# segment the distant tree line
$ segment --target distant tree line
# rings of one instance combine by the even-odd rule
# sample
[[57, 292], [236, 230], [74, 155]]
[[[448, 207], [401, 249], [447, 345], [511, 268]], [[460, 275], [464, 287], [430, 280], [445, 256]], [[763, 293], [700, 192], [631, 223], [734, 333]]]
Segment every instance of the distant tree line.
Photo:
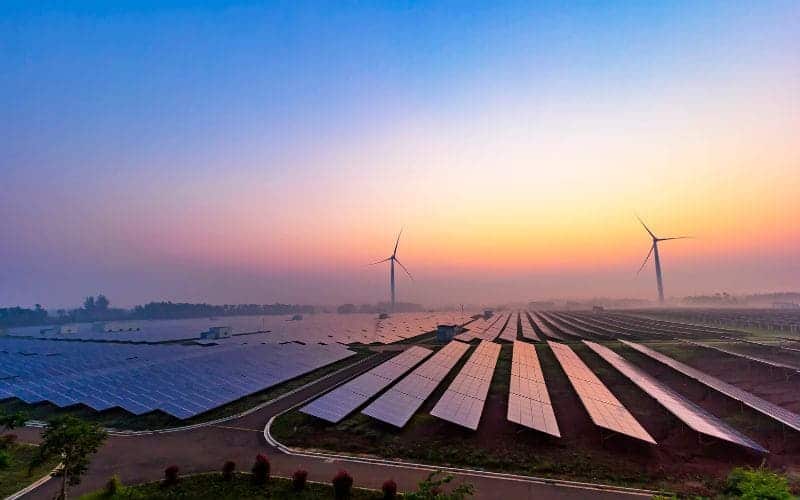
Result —
[[[382, 302], [377, 304], [361, 304], [363, 305], [346, 304], [340, 305], [337, 309], [338, 314], [371, 313], [389, 312], [391, 309], [391, 304], [387, 302]], [[423, 306], [418, 304], [401, 302], [396, 302], [395, 307], [395, 312], [422, 312], [425, 310]]]
[[272, 304], [263, 305], [255, 304], [221, 305], [163, 302], [153, 302], [136, 306], [132, 309], [112, 308], [106, 296], [101, 294], [95, 297], [90, 296], [84, 299], [83, 307], [72, 309], [58, 309], [53, 316], [38, 303], [33, 309], [17, 307], [0, 308], [0, 327], [12, 327], [99, 321], [112, 321], [138, 319], [177, 319], [218, 316], [312, 314], [315, 307], [308, 305]]

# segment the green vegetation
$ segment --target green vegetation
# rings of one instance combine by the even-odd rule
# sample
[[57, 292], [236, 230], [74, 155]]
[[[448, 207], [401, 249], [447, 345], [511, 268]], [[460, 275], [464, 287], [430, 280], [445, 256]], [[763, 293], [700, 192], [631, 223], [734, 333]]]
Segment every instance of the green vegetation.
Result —
[[97, 412], [85, 406], [75, 406], [67, 408], [60, 408], [49, 403], [29, 404], [17, 399], [0, 402], [0, 412], [13, 413], [23, 411], [30, 420], [48, 420], [58, 416], [69, 415], [110, 428], [138, 431], [145, 430], [155, 430], [197, 424], [235, 415], [276, 398], [308, 383], [344, 367], [362, 360], [374, 354], [366, 348], [350, 347], [356, 354], [350, 357], [260, 392], [251, 395], [205, 413], [186, 420], [181, 420], [161, 412], [153, 412], [143, 415], [137, 416], [120, 409], [113, 409], [101, 412]]
[[728, 477], [726, 493], [736, 498], [747, 500], [791, 500], [796, 497], [790, 491], [787, 479], [783, 476], [762, 467], [760, 468], [735, 468]]
[[[82, 496], [80, 500], [139, 500], [180, 499], [207, 500], [243, 500], [268, 498], [275, 499], [310, 500], [322, 499], [329, 500], [333, 497], [333, 487], [329, 484], [324, 484], [307, 482], [302, 490], [295, 490], [292, 479], [271, 478], [264, 484], [255, 483], [250, 474], [237, 473], [229, 480], [224, 479], [221, 473], [210, 473], [181, 477], [175, 485], [166, 486], [161, 482], [155, 482], [134, 486], [126, 486], [116, 483], [113, 489], [107, 489]], [[363, 500], [382, 499], [384, 495], [380, 491], [352, 488], [350, 498], [354, 500]]]
[[474, 495], [474, 489], [473, 485], [467, 483], [463, 483], [446, 491], [449, 484], [453, 479], [453, 475], [443, 475], [441, 471], [436, 471], [429, 474], [425, 480], [419, 483], [418, 490], [404, 495], [404, 498], [411, 500], [463, 500]]
[[32, 468], [29, 465], [36, 455], [38, 451], [36, 446], [20, 444], [7, 444], [3, 450], [0, 450], [7, 458], [7, 463], [5, 467], [0, 466], [0, 498], [4, 498], [22, 489], [47, 474], [58, 464], [59, 460], [55, 458], [43, 462]]
[[61, 480], [59, 499], [66, 499], [68, 486], [80, 484], [81, 477], [88, 469], [91, 455], [95, 454], [107, 437], [107, 433], [94, 423], [86, 422], [72, 416], [66, 415], [51, 420], [42, 435], [42, 441], [31, 463], [34, 467], [59, 457], [63, 465], [60, 474]]

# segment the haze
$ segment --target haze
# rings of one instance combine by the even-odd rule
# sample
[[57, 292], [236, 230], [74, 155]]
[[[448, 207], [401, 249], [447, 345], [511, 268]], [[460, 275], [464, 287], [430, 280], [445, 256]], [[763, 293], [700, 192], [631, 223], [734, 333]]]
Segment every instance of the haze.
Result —
[[387, 300], [387, 268], [365, 264], [388, 256], [400, 227], [406, 228], [398, 254], [417, 281], [398, 275], [398, 300], [433, 304], [598, 296], [656, 298], [652, 266], [635, 275], [651, 243], [634, 216], [638, 212], [658, 235], [695, 235], [693, 240], [667, 242], [661, 251], [667, 297], [721, 291], [737, 293], [796, 289], [800, 278], [800, 29], [800, 5], [796, 2], [708, 2], [622, 3], [596, 8], [591, 3], [408, 3], [202, 2], [71, 2], [65, 5], [5, 1], [0, 8], [0, 223], [0, 305], [74, 306], [86, 295], [103, 292], [121, 307], [156, 299], [220, 303], [265, 302], [333, 303]]

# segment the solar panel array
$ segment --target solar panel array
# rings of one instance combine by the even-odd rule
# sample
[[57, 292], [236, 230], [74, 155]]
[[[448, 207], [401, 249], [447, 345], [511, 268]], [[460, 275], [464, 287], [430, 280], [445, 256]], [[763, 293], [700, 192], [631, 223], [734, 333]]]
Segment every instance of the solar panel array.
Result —
[[518, 316], [519, 316], [517, 312], [512, 312], [509, 317], [509, 319], [505, 327], [500, 335], [500, 339], [507, 341], [512, 342], [516, 340], [518, 335]]
[[75, 342], [57, 342], [25, 339], [3, 338], [0, 342], [0, 399], [15, 397], [30, 404], [46, 401], [61, 407], [82, 404], [99, 411], [119, 407], [137, 415], [159, 410], [181, 419], [189, 418], [355, 354], [341, 345], [259, 344], [204, 347], [175, 345], [160, 346]]
[[513, 350], [507, 419], [519, 424], [560, 438], [560, 433], [549, 396], [540, 363], [534, 345], [520, 341], [515, 341]]
[[469, 349], [470, 345], [460, 342], [452, 341], [441, 349], [365, 408], [362, 413], [401, 428], [405, 426], [411, 418], [433, 392], [461, 358]]
[[430, 414], [473, 430], [477, 429], [501, 347], [500, 345], [492, 342], [482, 341], [432, 410]]
[[536, 326], [542, 333], [545, 337], [547, 337], [561, 340], [565, 340], [563, 336], [553, 331], [543, 320], [542, 313], [534, 312], [531, 316]]
[[477, 339], [489, 341], [495, 340], [499, 335], [506, 323], [509, 314], [502, 313], [487, 319], [479, 320], [468, 325], [469, 331], [462, 333], [454, 338], [466, 342]]
[[638, 439], [654, 444], [656, 442], [630, 413], [582, 361], [571, 348], [563, 344], [547, 341], [595, 425]]
[[99, 323], [80, 323], [70, 326], [78, 330], [71, 333], [60, 333], [52, 325], [12, 328], [9, 332], [10, 336], [43, 338], [55, 340], [89, 340], [123, 342], [154, 343], [172, 341], [197, 341], [204, 344], [217, 343], [215, 340], [199, 341], [201, 334], [212, 327], [229, 326], [234, 336], [254, 334], [254, 342], [278, 342], [291, 341], [351, 344], [392, 343], [433, 331], [439, 323], [462, 324], [470, 317], [454, 312], [423, 312], [419, 313], [396, 313], [380, 320], [377, 314], [305, 314], [302, 320], [292, 321], [290, 316], [267, 315], [263, 316], [230, 316], [214, 318], [198, 318], [174, 320], [145, 320]]
[[800, 373], [800, 369], [796, 366], [778, 362], [760, 357], [745, 354], [720, 347], [716, 345], [700, 342], [685, 340], [681, 340], [681, 341], [689, 344], [714, 350], [729, 355], [745, 359], [763, 364], [777, 368], [785, 369]]
[[662, 406], [696, 432], [761, 452], [767, 453], [766, 449], [717, 418], [626, 360], [610, 349], [594, 342], [584, 341], [586, 345], [646, 393], [659, 402]]
[[637, 343], [621, 340], [622, 343], [659, 362], [733, 399], [741, 402], [751, 408], [800, 432], [800, 416], [784, 408], [769, 402], [751, 393], [723, 381], [643, 345]]
[[530, 321], [528, 313], [525, 311], [520, 311], [520, 317], [521, 331], [523, 338], [528, 340], [539, 341], [541, 340], [534, 330]]
[[413, 346], [400, 354], [318, 398], [302, 408], [301, 412], [326, 420], [333, 423], [337, 423], [380, 392], [431, 354], [431, 350], [417, 346]]

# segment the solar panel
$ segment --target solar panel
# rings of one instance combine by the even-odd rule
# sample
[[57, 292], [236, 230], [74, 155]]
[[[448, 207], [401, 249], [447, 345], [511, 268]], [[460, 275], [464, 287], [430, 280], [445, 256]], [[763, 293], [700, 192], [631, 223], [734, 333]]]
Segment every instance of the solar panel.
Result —
[[411, 418], [471, 346], [460, 342], [450, 342], [365, 408], [362, 413], [400, 428], [404, 427]]
[[766, 449], [693, 403], [629, 362], [610, 349], [594, 342], [584, 341], [586, 345], [646, 393], [659, 402], [662, 406], [696, 432], [746, 447], [764, 453], [768, 453]]
[[430, 414], [473, 430], [477, 429], [501, 347], [500, 345], [492, 342], [482, 341], [432, 410]]
[[740, 353], [717, 346], [701, 342], [678, 339], [682, 342], [714, 350], [733, 356], [746, 359], [777, 368], [787, 369], [795, 372], [800, 373], [800, 369], [796, 366], [786, 364], [755, 356]]
[[512, 342], [516, 340], [518, 335], [518, 312], [512, 312], [507, 323], [500, 336], [500, 339], [507, 341]]
[[433, 351], [419, 346], [413, 346], [402, 353], [316, 399], [302, 408], [301, 412], [335, 423], [340, 421], [428, 356]]
[[561, 340], [565, 340], [563, 336], [555, 332], [544, 322], [540, 313], [534, 312], [531, 317], [533, 321], [537, 328], [541, 331], [543, 335], [547, 337]]
[[560, 433], [549, 396], [543, 374], [534, 345], [520, 341], [514, 341], [507, 419], [519, 424], [560, 438]]
[[548, 341], [548, 343], [590, 416], [595, 425], [654, 444], [655, 441], [630, 413], [580, 359], [571, 348], [563, 344]]
[[741, 402], [751, 408], [800, 432], [800, 416], [784, 408], [769, 402], [751, 393], [723, 381], [643, 345], [623, 340], [619, 340], [624, 344], [653, 359], [660, 362], [689, 377], [733, 399]]
[[520, 311], [520, 317], [521, 331], [523, 338], [530, 340], [537, 341], [541, 340], [534, 330], [530, 321], [529, 313], [525, 311]]

